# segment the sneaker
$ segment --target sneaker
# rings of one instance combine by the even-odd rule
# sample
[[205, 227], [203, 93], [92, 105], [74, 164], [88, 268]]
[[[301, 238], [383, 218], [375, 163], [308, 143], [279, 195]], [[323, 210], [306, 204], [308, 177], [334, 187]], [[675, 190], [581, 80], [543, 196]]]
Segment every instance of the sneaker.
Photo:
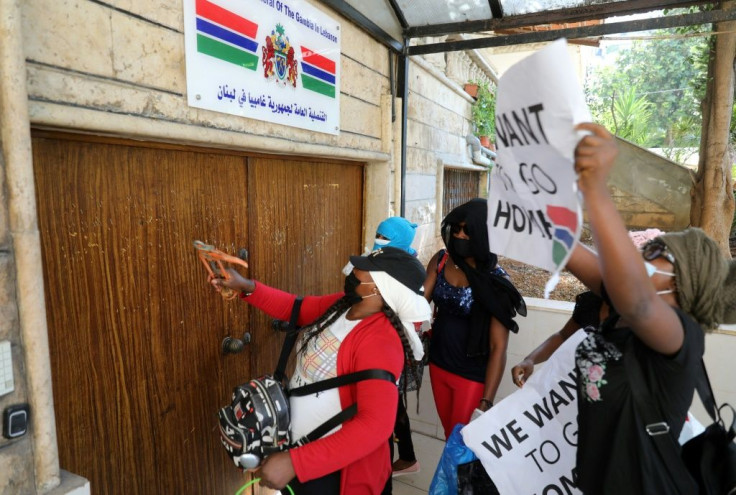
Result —
[[393, 463], [392, 468], [392, 476], [395, 477], [410, 474], [420, 473], [420, 465], [418, 461], [407, 461], [400, 459]]

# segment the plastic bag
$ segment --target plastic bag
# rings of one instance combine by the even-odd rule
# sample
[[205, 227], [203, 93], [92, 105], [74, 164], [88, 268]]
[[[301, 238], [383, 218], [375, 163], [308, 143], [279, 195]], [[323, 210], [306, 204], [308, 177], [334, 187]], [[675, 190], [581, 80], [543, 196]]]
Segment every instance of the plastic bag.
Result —
[[461, 424], [457, 424], [453, 429], [451, 434], [446, 443], [429, 489], [428, 495], [455, 495], [458, 493], [457, 470], [457, 465], [468, 463], [477, 459], [475, 455], [464, 443], [460, 431], [465, 425]]

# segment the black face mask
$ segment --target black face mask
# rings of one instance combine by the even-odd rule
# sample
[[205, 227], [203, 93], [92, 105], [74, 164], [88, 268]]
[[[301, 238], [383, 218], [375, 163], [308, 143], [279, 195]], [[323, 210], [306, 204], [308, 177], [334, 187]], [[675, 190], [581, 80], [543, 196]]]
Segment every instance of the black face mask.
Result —
[[345, 297], [347, 297], [350, 304], [354, 304], [361, 301], [362, 297], [355, 292], [357, 288], [361, 282], [352, 271], [345, 279], [344, 285], [344, 289]]
[[471, 243], [469, 239], [462, 239], [453, 237], [452, 240], [454, 253], [461, 258], [467, 258], [473, 256], [473, 251]]

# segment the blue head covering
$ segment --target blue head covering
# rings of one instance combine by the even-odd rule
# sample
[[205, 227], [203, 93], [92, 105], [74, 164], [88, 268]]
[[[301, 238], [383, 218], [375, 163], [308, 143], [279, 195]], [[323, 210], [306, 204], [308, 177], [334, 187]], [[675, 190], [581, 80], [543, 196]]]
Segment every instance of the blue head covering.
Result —
[[376, 231], [377, 236], [379, 234], [389, 240], [386, 244], [373, 243], [373, 251], [384, 247], [391, 247], [401, 249], [412, 255], [416, 255], [416, 251], [411, 246], [415, 236], [417, 224], [410, 222], [402, 217], [389, 217], [380, 223]]

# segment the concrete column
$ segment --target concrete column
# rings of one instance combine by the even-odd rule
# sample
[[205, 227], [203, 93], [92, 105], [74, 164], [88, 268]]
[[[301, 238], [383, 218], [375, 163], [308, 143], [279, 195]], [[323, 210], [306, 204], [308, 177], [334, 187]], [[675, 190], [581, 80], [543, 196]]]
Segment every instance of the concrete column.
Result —
[[44, 493], [59, 485], [60, 479], [53, 401], [40, 242], [37, 219], [29, 118], [25, 58], [23, 50], [20, 0], [0, 0], [0, 102], [1, 126], [0, 135], [7, 182], [9, 223], [16, 267], [17, 300], [31, 410], [31, 426], [36, 488], [39, 493]]

